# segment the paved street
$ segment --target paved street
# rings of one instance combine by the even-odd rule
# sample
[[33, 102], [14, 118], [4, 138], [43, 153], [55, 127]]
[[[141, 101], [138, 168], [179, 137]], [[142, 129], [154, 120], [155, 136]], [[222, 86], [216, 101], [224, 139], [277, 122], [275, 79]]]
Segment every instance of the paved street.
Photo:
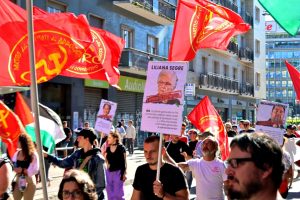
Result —
[[[133, 156], [129, 156], [127, 157], [128, 167], [127, 174], [128, 172], [127, 180], [125, 183], [125, 196], [126, 200], [129, 200], [131, 196], [132, 190], [132, 184], [135, 172], [137, 167], [142, 164], [146, 162], [145, 161], [142, 150], [135, 150], [134, 154]], [[64, 170], [60, 168], [51, 166], [49, 173], [51, 178], [52, 178], [51, 185], [47, 187], [49, 199], [58, 199], [57, 194], [60, 182], [61, 181]], [[293, 184], [288, 197], [287, 199], [300, 199], [300, 179], [296, 179]], [[43, 198], [41, 184], [38, 184], [38, 188], [35, 195], [35, 199], [38, 200], [42, 200]], [[196, 197], [195, 194], [195, 182], [193, 182], [193, 186], [192, 191], [190, 197], [190, 199], [194, 199]], [[295, 175], [296, 177], [296, 172]]]

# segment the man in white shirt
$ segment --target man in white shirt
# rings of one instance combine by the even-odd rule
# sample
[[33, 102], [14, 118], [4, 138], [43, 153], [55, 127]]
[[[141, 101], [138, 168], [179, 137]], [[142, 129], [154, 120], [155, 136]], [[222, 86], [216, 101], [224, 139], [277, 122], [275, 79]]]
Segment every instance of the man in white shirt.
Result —
[[126, 138], [127, 146], [129, 153], [129, 154], [133, 154], [134, 150], [134, 143], [136, 136], [136, 131], [134, 126], [133, 125], [133, 121], [131, 120], [128, 121], [128, 126], [126, 130], [126, 136], [125, 136]]
[[203, 140], [202, 145], [202, 154], [204, 156], [200, 159], [192, 159], [185, 162], [179, 163], [178, 166], [182, 168], [184, 171], [191, 170], [196, 180], [196, 188], [197, 200], [224, 200], [224, 193], [223, 184], [227, 179], [225, 172], [225, 166], [223, 162], [215, 156], [218, 149], [218, 143], [216, 139], [212, 136], [208, 136], [207, 138]]

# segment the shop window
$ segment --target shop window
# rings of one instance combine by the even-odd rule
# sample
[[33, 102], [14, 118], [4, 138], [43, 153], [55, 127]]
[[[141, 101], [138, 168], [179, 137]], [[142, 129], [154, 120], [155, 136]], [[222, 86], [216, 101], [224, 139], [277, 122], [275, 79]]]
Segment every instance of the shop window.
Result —
[[256, 75], [256, 86], [259, 87], [261, 86], [261, 74], [257, 72]]

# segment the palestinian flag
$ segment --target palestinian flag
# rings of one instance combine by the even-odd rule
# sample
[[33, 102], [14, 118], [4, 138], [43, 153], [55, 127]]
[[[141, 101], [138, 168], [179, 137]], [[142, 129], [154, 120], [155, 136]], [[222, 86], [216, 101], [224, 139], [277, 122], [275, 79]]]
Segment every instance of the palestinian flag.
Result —
[[[39, 103], [39, 108], [40, 114], [39, 118], [40, 128], [40, 133], [43, 147], [48, 149], [48, 153], [52, 153], [55, 149], [55, 145], [66, 137], [63, 128], [61, 120], [59, 116], [52, 110], [46, 106]], [[32, 115], [28, 102], [30, 101], [26, 101], [21, 94], [16, 92], [15, 112], [19, 117], [24, 126], [26, 131], [31, 137], [34, 142], [36, 142], [36, 138], [35, 131], [33, 113]]]

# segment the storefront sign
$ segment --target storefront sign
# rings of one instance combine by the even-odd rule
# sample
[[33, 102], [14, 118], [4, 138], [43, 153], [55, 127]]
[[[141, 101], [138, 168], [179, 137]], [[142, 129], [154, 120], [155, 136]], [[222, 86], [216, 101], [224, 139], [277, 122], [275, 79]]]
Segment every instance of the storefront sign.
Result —
[[104, 81], [98, 80], [85, 79], [84, 82], [84, 86], [88, 87], [101, 88], [108, 88], [109, 86], [108, 82]]
[[127, 91], [134, 92], [143, 93], [144, 91], [146, 80], [134, 78], [125, 76], [121, 76], [119, 82], [119, 86], [123, 91]]

